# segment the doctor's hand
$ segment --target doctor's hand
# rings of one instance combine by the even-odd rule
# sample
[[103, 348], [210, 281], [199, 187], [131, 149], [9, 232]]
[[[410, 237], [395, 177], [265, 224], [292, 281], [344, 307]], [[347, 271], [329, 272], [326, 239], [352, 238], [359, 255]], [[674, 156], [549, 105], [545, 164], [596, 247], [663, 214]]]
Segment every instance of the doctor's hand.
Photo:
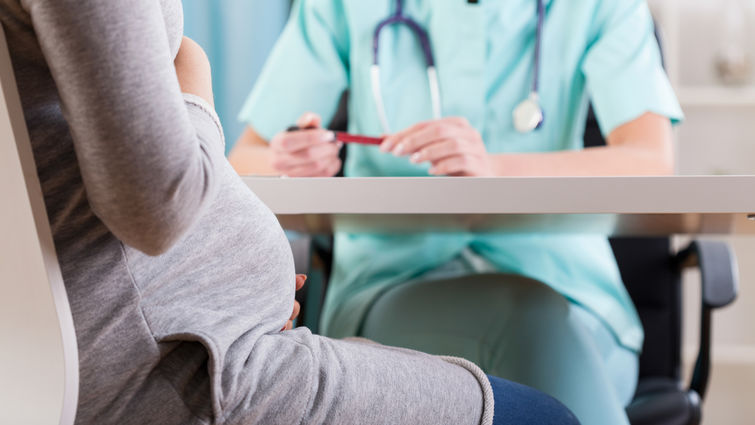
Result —
[[[298, 317], [300, 310], [300, 306], [299, 302], [295, 300], [294, 302], [294, 306], [292, 314], [286, 324], [280, 331], [291, 330], [293, 327], [293, 321]], [[298, 292], [304, 285], [308, 275], [301, 274], [297, 274], [295, 281], [295, 288]]]
[[437, 175], [462, 176], [494, 176], [494, 170], [480, 134], [466, 119], [458, 117], [450, 117], [437, 120], [422, 122], [386, 138], [379, 148], [385, 152], [391, 152], [395, 155], [402, 156], [409, 156], [412, 163], [421, 163], [427, 161], [431, 163], [430, 174]]
[[321, 119], [317, 114], [306, 113], [297, 120], [296, 125], [303, 130], [278, 133], [270, 142], [271, 162], [272, 167], [279, 173], [290, 177], [331, 177], [338, 173], [341, 167], [341, 161], [339, 157], [339, 152], [342, 146], [342, 142], [335, 142], [335, 134], [321, 127]]

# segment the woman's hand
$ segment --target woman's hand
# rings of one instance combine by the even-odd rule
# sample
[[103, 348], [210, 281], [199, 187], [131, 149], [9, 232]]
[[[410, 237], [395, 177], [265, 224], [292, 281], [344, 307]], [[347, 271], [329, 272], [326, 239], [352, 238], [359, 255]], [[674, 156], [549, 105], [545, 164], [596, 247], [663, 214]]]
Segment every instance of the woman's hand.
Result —
[[389, 137], [381, 144], [380, 149], [385, 152], [391, 152], [396, 155], [408, 155], [412, 163], [430, 162], [432, 166], [429, 172], [435, 175], [466, 176], [493, 176], [494, 172], [490, 156], [486, 150], [480, 134], [466, 119], [457, 117], [451, 117], [442, 119], [420, 123]]
[[279, 174], [291, 177], [331, 177], [338, 173], [341, 167], [341, 161], [339, 157], [339, 152], [342, 147], [342, 142], [335, 142], [335, 134], [321, 127], [321, 119], [317, 114], [307, 113], [300, 117], [296, 124], [302, 130], [289, 132], [281, 132], [270, 141], [271, 165]]
[[[298, 317], [300, 310], [300, 304], [295, 299], [294, 306], [292, 314], [290, 318], [286, 324], [280, 331], [291, 330], [293, 327], [293, 321]], [[297, 274], [296, 277], [296, 281], [295, 285], [296, 291], [300, 290], [304, 286], [307, 276], [303, 274]]]
[[214, 99], [212, 89], [212, 80], [210, 63], [203, 49], [195, 42], [188, 37], [184, 37], [174, 63], [178, 79], [182, 92], [196, 95], [202, 98], [210, 104], [214, 106]]

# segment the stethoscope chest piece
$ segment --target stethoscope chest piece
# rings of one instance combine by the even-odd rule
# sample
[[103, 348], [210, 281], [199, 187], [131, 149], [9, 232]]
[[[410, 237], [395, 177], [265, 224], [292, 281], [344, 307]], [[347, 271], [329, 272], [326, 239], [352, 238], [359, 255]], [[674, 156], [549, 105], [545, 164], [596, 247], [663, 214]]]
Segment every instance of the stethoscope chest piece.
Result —
[[544, 120], [544, 114], [539, 101], [537, 93], [533, 92], [513, 110], [513, 122], [516, 130], [521, 133], [528, 133], [540, 127]]

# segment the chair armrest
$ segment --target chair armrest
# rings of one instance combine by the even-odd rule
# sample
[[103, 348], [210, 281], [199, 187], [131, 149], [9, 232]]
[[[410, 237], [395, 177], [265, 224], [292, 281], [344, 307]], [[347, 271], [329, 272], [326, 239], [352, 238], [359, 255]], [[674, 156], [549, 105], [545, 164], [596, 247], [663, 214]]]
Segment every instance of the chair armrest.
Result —
[[703, 304], [714, 309], [727, 306], [736, 299], [738, 292], [738, 269], [735, 256], [727, 243], [715, 241], [692, 241], [689, 246], [677, 254], [677, 260], [681, 268], [694, 267], [699, 267], [701, 272], [702, 298]]
[[711, 316], [712, 310], [724, 307], [732, 303], [736, 299], [738, 291], [738, 269], [735, 256], [727, 243], [714, 241], [693, 241], [689, 246], [678, 253], [675, 259], [680, 268], [697, 267], [701, 270], [702, 300], [700, 331], [700, 343], [696, 362], [689, 390], [696, 392], [702, 400], [705, 395], [709, 379], [711, 351]]

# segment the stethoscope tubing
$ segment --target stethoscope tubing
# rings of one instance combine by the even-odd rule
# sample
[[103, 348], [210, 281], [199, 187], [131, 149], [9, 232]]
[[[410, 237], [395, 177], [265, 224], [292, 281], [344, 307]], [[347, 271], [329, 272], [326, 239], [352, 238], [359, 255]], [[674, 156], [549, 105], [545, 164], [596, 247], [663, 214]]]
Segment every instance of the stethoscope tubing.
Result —
[[534, 57], [534, 62], [532, 90], [531, 91], [535, 96], [539, 96], [539, 85], [541, 61], [541, 49], [543, 34], [545, 12], [544, 5], [544, 0], [538, 0], [537, 7], [537, 20], [536, 37]]
[[403, 0], [396, 0], [395, 13], [379, 23], [374, 32], [373, 41], [373, 63], [371, 67], [371, 85], [381, 126], [384, 134], [390, 133], [390, 126], [388, 121], [380, 83], [381, 79], [379, 60], [379, 51], [380, 35], [383, 29], [394, 24], [405, 25], [413, 32], [420, 42], [425, 61], [434, 119], [441, 119], [442, 113], [439, 82], [429, 36], [426, 30], [418, 23], [410, 17], [403, 15]]
[[[383, 29], [394, 24], [402, 24], [411, 29], [419, 41], [425, 58], [429, 88], [431, 99], [434, 119], [440, 119], [442, 115], [442, 107], [440, 87], [429, 35], [423, 27], [410, 17], [403, 14], [403, 0], [396, 0], [394, 13], [379, 23], [374, 31], [373, 40], [373, 61], [370, 72], [371, 86], [379, 120], [384, 134], [390, 134], [390, 128], [387, 117], [381, 86], [381, 74], [379, 60], [380, 35]], [[514, 124], [520, 132], [526, 132], [539, 128], [542, 123], [543, 114], [539, 104], [539, 92], [542, 42], [545, 12], [544, 0], [537, 0], [537, 19], [533, 77], [531, 92], [525, 101], [515, 109], [519, 109], [526, 102], [533, 104], [539, 117], [537, 126]]]

